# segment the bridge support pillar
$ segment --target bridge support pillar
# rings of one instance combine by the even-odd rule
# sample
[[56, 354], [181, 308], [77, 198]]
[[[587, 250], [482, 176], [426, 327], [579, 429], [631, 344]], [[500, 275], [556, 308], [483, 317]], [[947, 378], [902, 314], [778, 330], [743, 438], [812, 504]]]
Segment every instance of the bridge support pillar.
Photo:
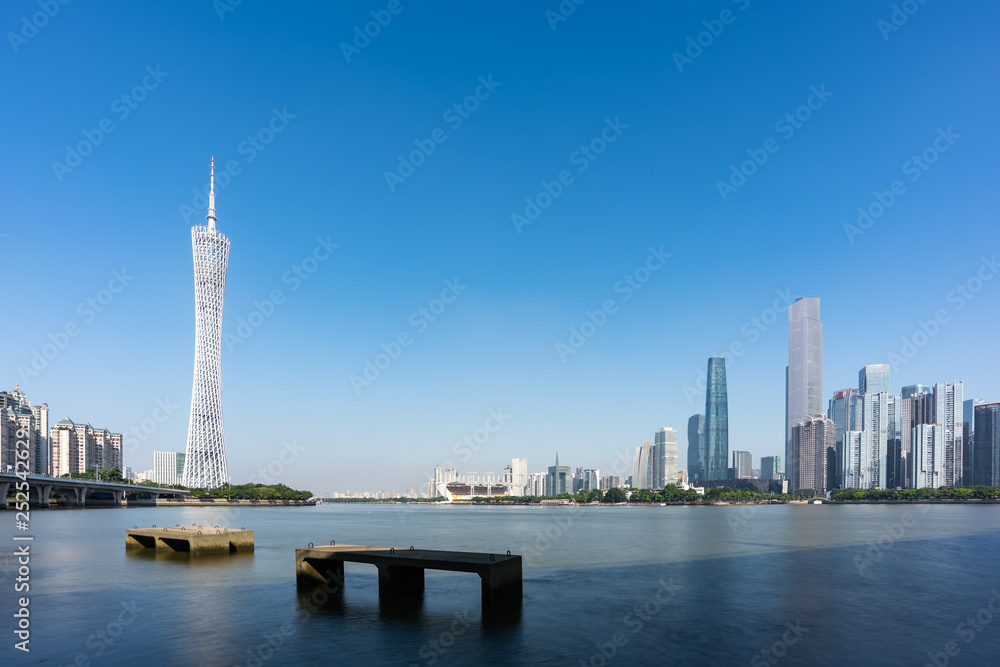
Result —
[[49, 505], [49, 497], [52, 487], [51, 485], [29, 485], [29, 498], [31, 506], [39, 508], [47, 508]]

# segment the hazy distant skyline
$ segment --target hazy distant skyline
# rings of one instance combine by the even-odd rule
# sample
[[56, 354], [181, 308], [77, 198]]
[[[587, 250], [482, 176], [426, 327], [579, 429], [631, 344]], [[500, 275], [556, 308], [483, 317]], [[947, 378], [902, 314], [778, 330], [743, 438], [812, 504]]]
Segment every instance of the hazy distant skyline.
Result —
[[[1000, 8], [987, 2], [925, 4], [897, 30], [885, 31], [893, 3], [779, 6], [742, 0], [666, 6], [584, 3], [562, 22], [545, 15], [559, 3], [489, 6], [405, 4], [366, 44], [355, 35], [387, 4], [354, 2], [316, 8], [240, 4], [220, 14], [211, 2], [181, 6], [68, 4], [31, 36], [7, 41], [2, 58], [12, 99], [3, 110], [9, 159], [0, 169], [5, 214], [0, 222], [0, 262], [6, 281], [0, 390], [19, 386], [33, 403], [48, 402], [53, 423], [66, 416], [125, 433], [125, 465], [151, 469], [153, 451], [185, 451], [194, 356], [190, 227], [205, 221], [208, 160], [215, 156], [218, 225], [231, 240], [223, 322], [222, 391], [229, 473], [238, 484], [278, 460], [281, 482], [315, 491], [417, 487], [436, 463], [452, 460], [464, 472], [498, 471], [514, 457], [527, 457], [529, 473], [560, 463], [611, 471], [614, 461], [666, 426], [686, 433], [687, 418], [704, 410], [703, 376], [709, 356], [728, 356], [729, 450], [783, 455], [788, 298], [813, 295], [822, 301], [824, 406], [834, 391], [855, 386], [865, 364], [891, 363], [891, 387], [963, 380], [967, 397], [1000, 399], [995, 334], [1000, 319], [995, 214], [997, 91], [982, 82], [999, 52], [992, 33]], [[0, 27], [17, 36], [39, 4], [19, 0], [0, 9]], [[680, 465], [686, 468], [686, 437], [679, 437]], [[130, 436], [147, 419], [153, 433]]]

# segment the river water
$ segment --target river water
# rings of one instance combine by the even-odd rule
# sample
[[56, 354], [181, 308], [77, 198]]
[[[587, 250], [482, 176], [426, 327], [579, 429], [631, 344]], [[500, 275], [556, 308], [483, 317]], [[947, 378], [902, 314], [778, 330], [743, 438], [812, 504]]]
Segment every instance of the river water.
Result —
[[[4, 639], [0, 664], [95, 665], [485, 665], [935, 665], [1000, 665], [1000, 505], [848, 505], [844, 506], [490, 507], [326, 505], [317, 507], [169, 508], [170, 507], [31, 511], [30, 654], [13, 649], [15, 608], [14, 512], [1, 513], [4, 558], [0, 578]], [[379, 600], [375, 566], [347, 563], [344, 595], [317, 607], [317, 595], [296, 590], [294, 548], [334, 540], [338, 543], [523, 554], [523, 604], [483, 615], [477, 575], [426, 571], [426, 591], [418, 598]], [[124, 529], [155, 525], [241, 526], [255, 530], [255, 553], [197, 559], [125, 552]]]

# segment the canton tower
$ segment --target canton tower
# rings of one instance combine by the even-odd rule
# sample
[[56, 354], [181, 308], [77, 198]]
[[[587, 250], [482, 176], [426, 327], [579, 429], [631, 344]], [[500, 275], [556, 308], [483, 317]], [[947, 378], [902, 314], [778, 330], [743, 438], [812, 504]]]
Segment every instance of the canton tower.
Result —
[[207, 225], [192, 227], [192, 239], [194, 267], [196, 325], [194, 374], [189, 428], [184, 465], [183, 486], [202, 488], [216, 488], [228, 483], [221, 395], [221, 346], [223, 305], [230, 240], [216, 229], [213, 157], [211, 165], [211, 183], [208, 204]]

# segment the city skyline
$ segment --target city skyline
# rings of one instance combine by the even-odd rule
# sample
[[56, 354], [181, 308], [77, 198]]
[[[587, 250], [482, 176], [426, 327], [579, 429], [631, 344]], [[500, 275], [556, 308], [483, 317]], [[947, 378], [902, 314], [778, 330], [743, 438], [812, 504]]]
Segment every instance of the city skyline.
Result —
[[[968, 83], [969, 65], [987, 59], [996, 6], [935, 9], [930, 5], [886, 40], [875, 25], [889, 9], [848, 1], [834, 7], [788, 8], [754, 3], [681, 73], [673, 58], [720, 8], [706, 4], [643, 5], [639, 16], [587, 3], [554, 30], [538, 6], [407, 10], [348, 63], [340, 49], [373, 8], [317, 7], [309, 19], [244, 2], [222, 21], [209, 7], [126, 6], [94, 23], [71, 4], [11, 57], [10, 86], [35, 103], [9, 109], [10, 151], [22, 160], [2, 168], [8, 206], [0, 232], [0, 264], [21, 297], [0, 358], [2, 382], [52, 406], [52, 423], [69, 414], [123, 431], [126, 461], [152, 461], [152, 451], [185, 451], [191, 393], [191, 226], [204, 219], [209, 185], [203, 159], [218, 156], [216, 182], [225, 230], [239, 242], [228, 268], [222, 345], [228, 473], [238, 483], [273, 465], [285, 483], [310, 490], [414, 486], [432, 460], [496, 472], [520, 455], [542, 471], [558, 448], [566, 462], [607, 470], [664, 425], [683, 431], [690, 416], [704, 411], [705, 359], [726, 357], [731, 449], [781, 457], [788, 345], [786, 309], [799, 295], [822, 298], [824, 408], [832, 390], [855, 386], [862, 365], [891, 363], [893, 387], [964, 380], [967, 394], [994, 401], [1000, 394], [992, 337], [998, 322], [992, 151], [1000, 136], [992, 115], [994, 92]], [[906, 289], [874, 290], [854, 277], [876, 271], [890, 281], [912, 281], [912, 267], [933, 241], [934, 267]], [[197, 50], [177, 47], [176, 34], [212, 47], [211, 67]], [[92, 48], [96, 36], [112, 39], [121, 58]], [[263, 417], [279, 405], [304, 417], [294, 420]], [[316, 89], [317, 65], [330, 75], [334, 88]], [[12, 6], [5, 22], [15, 30], [26, 10]], [[509, 56], [512, 34], [530, 48]], [[135, 25], [165, 26], [145, 35]]]

